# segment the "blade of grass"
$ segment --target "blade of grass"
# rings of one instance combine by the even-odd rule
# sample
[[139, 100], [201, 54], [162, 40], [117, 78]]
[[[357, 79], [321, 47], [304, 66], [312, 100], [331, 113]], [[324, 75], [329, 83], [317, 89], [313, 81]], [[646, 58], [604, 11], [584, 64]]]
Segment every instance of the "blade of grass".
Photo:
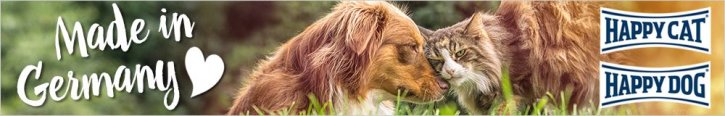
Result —
[[505, 107], [504, 112], [505, 113], [509, 115], [515, 114], [516, 108], [515, 110], [514, 104], [517, 102], [513, 100], [513, 91], [512, 86], [510, 80], [508, 66], [503, 66], [502, 71], [502, 80], [501, 78], [502, 93], [504, 97], [504, 103]]
[[264, 115], [266, 114], [257, 107], [256, 106], [252, 106], [253, 108], [257, 113], [257, 115]]
[[564, 92], [560, 92], [560, 99], [561, 103], [558, 105], [560, 106], [559, 109], [559, 115], [567, 115], [567, 102], [565, 98]]
[[546, 99], [545, 97], [540, 99], [539, 100], [533, 109], [534, 116], [535, 115], [542, 115], [542, 111], [544, 111], [544, 108], [548, 101], [548, 99]]
[[317, 98], [314, 94], [308, 94], [308, 98], [310, 102], [310, 107], [309, 105], [308, 110], [312, 110], [313, 112], [307, 114], [310, 115], [324, 115], [324, 113], [320, 110], [321, 108], [321, 106], [318, 99]]

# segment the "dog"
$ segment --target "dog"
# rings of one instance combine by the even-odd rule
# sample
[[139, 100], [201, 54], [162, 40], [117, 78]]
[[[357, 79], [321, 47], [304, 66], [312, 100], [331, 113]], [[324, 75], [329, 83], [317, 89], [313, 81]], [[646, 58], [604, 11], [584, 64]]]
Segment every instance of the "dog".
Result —
[[[597, 103], [598, 89], [598, 74], [599, 61], [615, 62], [622, 64], [629, 64], [629, 58], [623, 53], [612, 53], [603, 55], [599, 55], [599, 30], [598, 9], [604, 4], [597, 2], [539, 2], [507, 1], [501, 3], [492, 20], [484, 19], [484, 25], [490, 25], [489, 34], [498, 38], [508, 38], [500, 41], [508, 46], [506, 52], [509, 58], [508, 62], [514, 93], [524, 97], [523, 103], [532, 104], [537, 98], [541, 98], [549, 92], [556, 98], [562, 98], [561, 93], [571, 89], [570, 97], [566, 104], [570, 112], [575, 106], [581, 108], [590, 106]], [[556, 103], [564, 103], [560, 100], [555, 100]]]
[[[524, 103], [532, 104], [536, 99], [545, 96], [548, 91], [556, 98], [562, 98], [561, 93], [570, 90], [569, 99], [566, 104], [570, 113], [574, 107], [585, 108], [599, 103], [598, 98], [599, 61], [603, 61], [621, 64], [632, 64], [632, 60], [628, 53], [618, 52], [599, 55], [599, 10], [604, 4], [600, 2], [564, 1], [535, 2], [513, 1], [501, 2], [499, 9], [495, 14], [498, 21], [484, 21], [485, 25], [495, 25], [506, 28], [490, 29], [491, 35], [500, 38], [510, 38], [506, 40], [501, 40], [504, 44], [509, 46], [507, 52], [509, 57], [511, 81], [514, 85], [514, 93], [525, 98]], [[557, 103], [564, 103], [560, 100], [553, 100]]]
[[414, 22], [402, 11], [392, 4], [381, 1], [371, 1], [369, 2], [342, 2], [336, 5], [331, 12], [311, 25], [277, 49], [272, 56], [261, 62], [245, 82], [246, 86], [241, 88], [228, 114], [232, 115], [245, 114], [256, 114], [255, 109], [266, 111], [276, 111], [287, 108], [297, 111], [305, 111], [315, 98], [308, 98], [308, 95], [314, 95], [317, 101], [330, 101], [334, 106], [337, 113], [361, 114], [374, 112], [376, 106], [383, 101], [395, 99], [399, 91], [404, 91], [408, 94], [400, 100], [415, 103], [427, 103], [443, 99], [443, 95], [447, 90], [447, 84], [438, 78], [426, 59], [423, 49], [425, 45], [425, 41]]

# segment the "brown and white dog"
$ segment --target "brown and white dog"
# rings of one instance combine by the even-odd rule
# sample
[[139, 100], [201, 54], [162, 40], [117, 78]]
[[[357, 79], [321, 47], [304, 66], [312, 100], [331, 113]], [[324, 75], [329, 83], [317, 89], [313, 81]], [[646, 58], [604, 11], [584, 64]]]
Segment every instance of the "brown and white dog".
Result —
[[238, 114], [255, 113], [255, 107], [263, 111], [276, 111], [286, 108], [290, 108], [296, 111], [306, 110], [311, 101], [308, 98], [308, 94], [316, 95], [318, 101], [331, 101], [339, 113], [361, 114], [374, 112], [370, 106], [376, 107], [382, 100], [393, 100], [399, 90], [407, 91], [408, 95], [401, 100], [409, 102], [422, 103], [441, 100], [447, 86], [444, 82], [435, 77], [435, 73], [424, 56], [425, 41], [414, 22], [395, 6], [385, 2], [377, 1], [375, 2], [343, 2], [336, 5], [331, 13], [309, 26], [302, 32], [278, 48], [274, 55], [261, 62], [255, 71], [250, 75], [243, 88], [238, 92], [238, 96], [228, 114]]

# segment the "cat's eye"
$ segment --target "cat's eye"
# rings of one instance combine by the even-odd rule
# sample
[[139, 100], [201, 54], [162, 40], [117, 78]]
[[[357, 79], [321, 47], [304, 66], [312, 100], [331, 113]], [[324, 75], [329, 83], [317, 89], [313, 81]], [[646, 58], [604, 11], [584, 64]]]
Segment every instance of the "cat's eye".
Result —
[[465, 55], [466, 51], [467, 50], [460, 50], [456, 52], [455, 55], [457, 57], [461, 57]]
[[434, 66], [435, 66], [441, 63], [440, 61], [436, 60], [429, 59], [429, 63], [433, 65]]
[[429, 63], [431, 64], [432, 68], [434, 68], [437, 73], [441, 70], [441, 66], [443, 62], [439, 60], [429, 59]]

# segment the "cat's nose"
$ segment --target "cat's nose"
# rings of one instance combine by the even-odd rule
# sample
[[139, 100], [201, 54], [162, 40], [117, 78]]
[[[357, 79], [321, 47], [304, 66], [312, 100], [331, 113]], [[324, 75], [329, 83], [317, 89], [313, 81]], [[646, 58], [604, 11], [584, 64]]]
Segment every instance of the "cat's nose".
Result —
[[441, 78], [436, 78], [437, 82], [441, 89], [444, 89], [442, 90], [447, 91], [449, 89], [449, 85]]
[[444, 73], [448, 74], [452, 79], [454, 72], [454, 71], [450, 69], [446, 69], [448, 68], [442, 70], [444, 70]]

